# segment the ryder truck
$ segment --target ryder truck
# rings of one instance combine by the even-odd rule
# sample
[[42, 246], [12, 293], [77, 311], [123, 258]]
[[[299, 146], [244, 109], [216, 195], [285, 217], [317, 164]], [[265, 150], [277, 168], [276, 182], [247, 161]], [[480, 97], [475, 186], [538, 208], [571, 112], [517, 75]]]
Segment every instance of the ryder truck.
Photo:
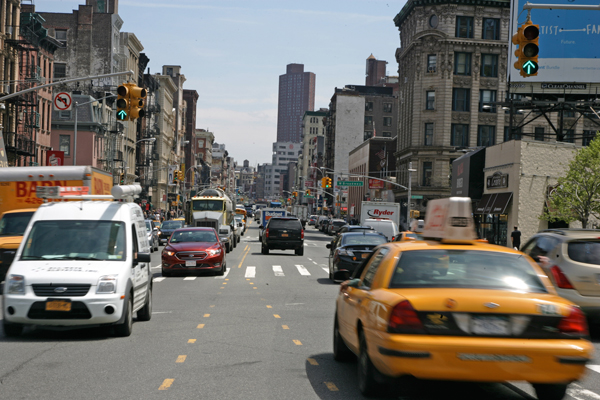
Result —
[[387, 219], [391, 220], [396, 223], [397, 226], [400, 226], [400, 204], [391, 202], [381, 202], [363, 201], [361, 207], [360, 224], [364, 225], [366, 219]]
[[[36, 197], [36, 190], [37, 186], [89, 187], [89, 194], [110, 195], [113, 184], [113, 178], [111, 173], [88, 166], [34, 166], [32, 167], [6, 167], [0, 168], [0, 281], [2, 281], [7, 270], [22, 239], [23, 234], [35, 210], [43, 203], [43, 199]], [[65, 201], [48, 199], [48, 202], [55, 201]]]

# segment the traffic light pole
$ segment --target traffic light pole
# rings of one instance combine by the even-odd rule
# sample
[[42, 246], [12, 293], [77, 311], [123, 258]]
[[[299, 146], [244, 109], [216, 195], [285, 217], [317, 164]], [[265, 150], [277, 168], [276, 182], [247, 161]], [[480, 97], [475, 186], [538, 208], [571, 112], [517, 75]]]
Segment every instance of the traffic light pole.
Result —
[[535, 4], [528, 2], [523, 6], [523, 10], [540, 9], [556, 9], [577, 10], [600, 10], [600, 5], [579, 5], [557, 4]]

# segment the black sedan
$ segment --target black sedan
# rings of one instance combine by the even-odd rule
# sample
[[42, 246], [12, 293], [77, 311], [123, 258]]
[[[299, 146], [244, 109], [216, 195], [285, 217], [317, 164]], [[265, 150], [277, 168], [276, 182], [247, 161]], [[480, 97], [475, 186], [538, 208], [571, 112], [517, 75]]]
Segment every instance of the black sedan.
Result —
[[329, 277], [332, 281], [336, 271], [345, 270], [352, 274], [357, 267], [372, 251], [378, 245], [387, 243], [387, 238], [380, 233], [365, 230], [361, 232], [351, 232], [343, 233], [338, 236], [330, 243], [325, 246], [330, 249], [329, 262]]

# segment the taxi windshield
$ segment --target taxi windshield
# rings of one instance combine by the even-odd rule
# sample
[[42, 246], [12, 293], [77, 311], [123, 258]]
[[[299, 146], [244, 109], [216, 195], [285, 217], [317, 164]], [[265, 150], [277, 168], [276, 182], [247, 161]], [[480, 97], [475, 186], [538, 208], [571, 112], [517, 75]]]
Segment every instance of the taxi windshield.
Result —
[[509, 290], [529, 292], [547, 293], [546, 289], [532, 266], [522, 255], [487, 251], [461, 250], [414, 250], [402, 252], [395, 268], [390, 284], [390, 288], [463, 288]]
[[73, 221], [37, 221], [33, 226], [26, 240], [20, 260], [102, 260], [123, 261], [126, 257], [125, 225], [121, 222], [111, 221], [81, 220]]
[[169, 220], [171, 221], [166, 221], [161, 225], [161, 229], [166, 230], [172, 229], [173, 230], [184, 227], [183, 226], [183, 222], [185, 221], [179, 220]]

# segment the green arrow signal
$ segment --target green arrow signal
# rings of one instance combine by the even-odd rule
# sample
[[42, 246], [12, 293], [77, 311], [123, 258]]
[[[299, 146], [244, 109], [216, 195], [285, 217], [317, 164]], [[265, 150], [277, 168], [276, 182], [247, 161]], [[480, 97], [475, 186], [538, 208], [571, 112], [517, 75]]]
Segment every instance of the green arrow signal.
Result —
[[534, 62], [530, 60], [529, 60], [524, 64], [523, 64], [522, 68], [528, 76], [529, 75], [536, 73], [538, 69], [538, 65]]
[[121, 120], [125, 120], [125, 119], [127, 116], [127, 112], [123, 110], [119, 110], [117, 114], [117, 119]]

